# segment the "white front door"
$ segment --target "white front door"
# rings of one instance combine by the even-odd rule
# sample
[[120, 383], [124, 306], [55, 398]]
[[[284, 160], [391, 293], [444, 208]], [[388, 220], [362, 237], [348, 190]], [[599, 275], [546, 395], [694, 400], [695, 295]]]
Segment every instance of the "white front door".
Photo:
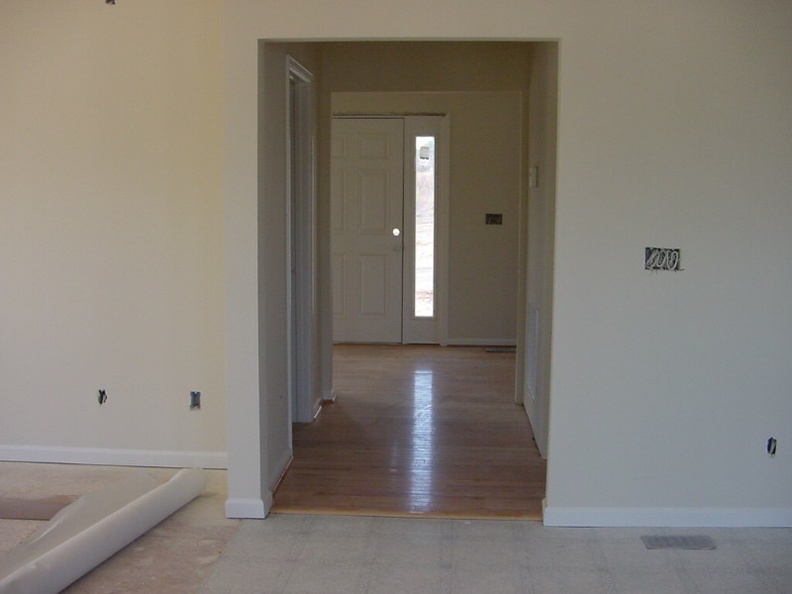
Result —
[[337, 342], [369, 342], [402, 343], [402, 268], [403, 246], [403, 154], [404, 124], [402, 119], [356, 119], [334, 118], [332, 124], [331, 225], [332, 261], [333, 339]]

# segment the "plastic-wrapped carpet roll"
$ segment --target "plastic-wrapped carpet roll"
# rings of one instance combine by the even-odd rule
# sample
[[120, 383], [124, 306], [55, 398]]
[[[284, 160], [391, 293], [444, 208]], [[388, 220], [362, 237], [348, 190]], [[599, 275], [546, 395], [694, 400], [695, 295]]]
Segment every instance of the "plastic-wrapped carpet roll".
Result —
[[149, 474], [142, 471], [101, 491], [84, 496], [62, 510], [28, 541], [0, 558], [0, 594], [56, 594], [202, 493], [206, 486], [206, 476], [202, 470], [191, 469], [180, 471], [167, 482], [159, 486]]

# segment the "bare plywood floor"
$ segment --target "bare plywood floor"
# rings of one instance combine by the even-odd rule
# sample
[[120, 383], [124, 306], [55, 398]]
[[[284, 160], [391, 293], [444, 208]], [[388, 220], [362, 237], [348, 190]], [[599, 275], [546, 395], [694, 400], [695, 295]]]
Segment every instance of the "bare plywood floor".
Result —
[[334, 349], [334, 379], [336, 402], [324, 407], [315, 423], [294, 425], [294, 459], [275, 495], [272, 513], [339, 513], [343, 514], [477, 518], [541, 518], [541, 503], [545, 490], [545, 463], [538, 454], [524, 410], [513, 402], [515, 354], [511, 353], [487, 353], [483, 347], [385, 346], [337, 345]]

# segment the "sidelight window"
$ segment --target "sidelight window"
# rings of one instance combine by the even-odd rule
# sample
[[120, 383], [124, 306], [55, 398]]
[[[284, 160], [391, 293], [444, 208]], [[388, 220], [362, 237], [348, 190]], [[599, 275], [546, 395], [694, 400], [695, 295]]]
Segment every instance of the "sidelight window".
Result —
[[420, 318], [431, 318], [435, 316], [435, 208], [436, 203], [435, 190], [436, 175], [435, 158], [435, 136], [416, 136], [415, 141], [415, 241], [414, 316]]

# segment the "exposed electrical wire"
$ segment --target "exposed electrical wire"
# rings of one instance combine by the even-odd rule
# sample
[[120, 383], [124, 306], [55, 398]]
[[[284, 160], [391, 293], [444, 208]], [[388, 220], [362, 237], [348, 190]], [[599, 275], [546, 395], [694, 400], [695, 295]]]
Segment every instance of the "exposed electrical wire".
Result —
[[649, 247], [645, 247], [645, 269], [650, 270], [664, 270], [681, 271], [681, 253], [679, 249]]

